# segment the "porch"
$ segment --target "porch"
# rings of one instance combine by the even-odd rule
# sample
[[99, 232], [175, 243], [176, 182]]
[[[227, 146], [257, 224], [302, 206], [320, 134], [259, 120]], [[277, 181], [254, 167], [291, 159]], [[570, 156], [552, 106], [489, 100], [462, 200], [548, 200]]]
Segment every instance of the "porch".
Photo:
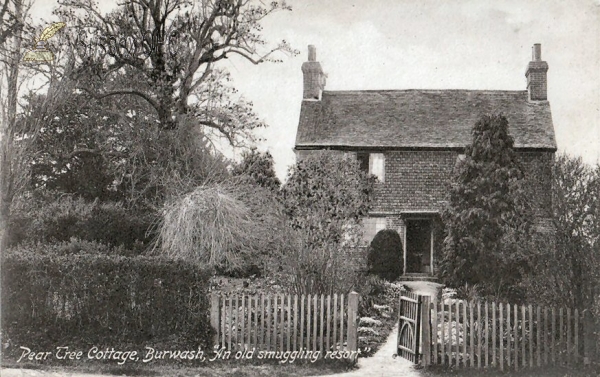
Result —
[[442, 232], [440, 214], [436, 211], [420, 211], [418, 212], [403, 212], [399, 214], [372, 214], [365, 222], [365, 241], [370, 242], [379, 231], [385, 229], [392, 229], [398, 232], [402, 242], [402, 250], [398, 251], [402, 260], [403, 267], [402, 274], [399, 279], [403, 281], [427, 281], [436, 282], [435, 271], [435, 259], [441, 246]]

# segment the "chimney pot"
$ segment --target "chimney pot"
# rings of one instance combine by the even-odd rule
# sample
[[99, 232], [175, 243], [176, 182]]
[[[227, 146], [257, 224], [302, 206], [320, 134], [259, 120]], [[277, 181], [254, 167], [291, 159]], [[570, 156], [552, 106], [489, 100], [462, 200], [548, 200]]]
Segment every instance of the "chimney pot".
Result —
[[308, 61], [314, 62], [315, 60], [316, 62], [316, 47], [313, 45], [309, 45], [308, 48]]
[[541, 61], [541, 44], [537, 43], [535, 44], [534, 44], [532, 49], [533, 53], [532, 60], [535, 61]]

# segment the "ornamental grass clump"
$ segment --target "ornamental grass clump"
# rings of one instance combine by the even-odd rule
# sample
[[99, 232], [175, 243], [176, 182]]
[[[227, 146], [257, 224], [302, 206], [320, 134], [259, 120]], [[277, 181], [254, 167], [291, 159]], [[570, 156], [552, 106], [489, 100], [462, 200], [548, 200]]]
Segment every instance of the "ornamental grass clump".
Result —
[[241, 264], [241, 255], [252, 248], [260, 234], [252, 218], [251, 210], [243, 200], [244, 192], [242, 188], [234, 186], [212, 185], [210, 186], [201, 186], [167, 204], [164, 209], [162, 221], [159, 226], [159, 241], [156, 248], [163, 254], [176, 259], [184, 259], [211, 266], [220, 266], [224, 265], [235, 266]]

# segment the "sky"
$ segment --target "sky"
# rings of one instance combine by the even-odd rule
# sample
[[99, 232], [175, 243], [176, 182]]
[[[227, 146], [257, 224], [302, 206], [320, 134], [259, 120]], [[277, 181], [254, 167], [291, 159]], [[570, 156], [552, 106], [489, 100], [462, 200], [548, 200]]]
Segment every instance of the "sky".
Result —
[[[260, 150], [269, 150], [274, 157], [278, 176], [285, 177], [288, 167], [294, 163], [293, 150], [302, 97], [302, 62], [307, 61], [307, 45], [316, 45], [317, 57], [328, 77], [325, 90], [408, 89], [459, 89], [526, 90], [525, 68], [531, 59], [531, 49], [534, 43], [541, 43], [543, 60], [548, 62], [548, 93], [559, 151], [582, 157], [587, 163], [600, 163], [600, 0], [506, 0], [498, 1], [476, 0], [326, 0], [287, 0], [294, 10], [272, 14], [263, 21], [263, 34], [266, 40], [274, 45], [284, 39], [301, 52], [297, 57], [281, 56], [283, 63], [264, 63], [256, 66], [240, 59], [229, 59], [223, 64], [232, 74], [236, 88], [249, 100], [253, 102], [257, 113], [270, 126], [259, 134], [266, 139], [260, 143]], [[48, 14], [55, 1], [38, 1], [33, 16]], [[112, 7], [113, 1], [99, 0], [100, 7]]]

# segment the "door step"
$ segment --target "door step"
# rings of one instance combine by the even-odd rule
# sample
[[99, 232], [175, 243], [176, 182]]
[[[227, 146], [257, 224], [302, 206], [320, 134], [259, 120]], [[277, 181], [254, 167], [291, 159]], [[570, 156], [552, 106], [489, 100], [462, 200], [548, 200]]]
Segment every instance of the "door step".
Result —
[[406, 281], [426, 281], [437, 282], [438, 278], [432, 275], [428, 274], [413, 273], [409, 273], [407, 274], [401, 275], [398, 279], [399, 282]]

